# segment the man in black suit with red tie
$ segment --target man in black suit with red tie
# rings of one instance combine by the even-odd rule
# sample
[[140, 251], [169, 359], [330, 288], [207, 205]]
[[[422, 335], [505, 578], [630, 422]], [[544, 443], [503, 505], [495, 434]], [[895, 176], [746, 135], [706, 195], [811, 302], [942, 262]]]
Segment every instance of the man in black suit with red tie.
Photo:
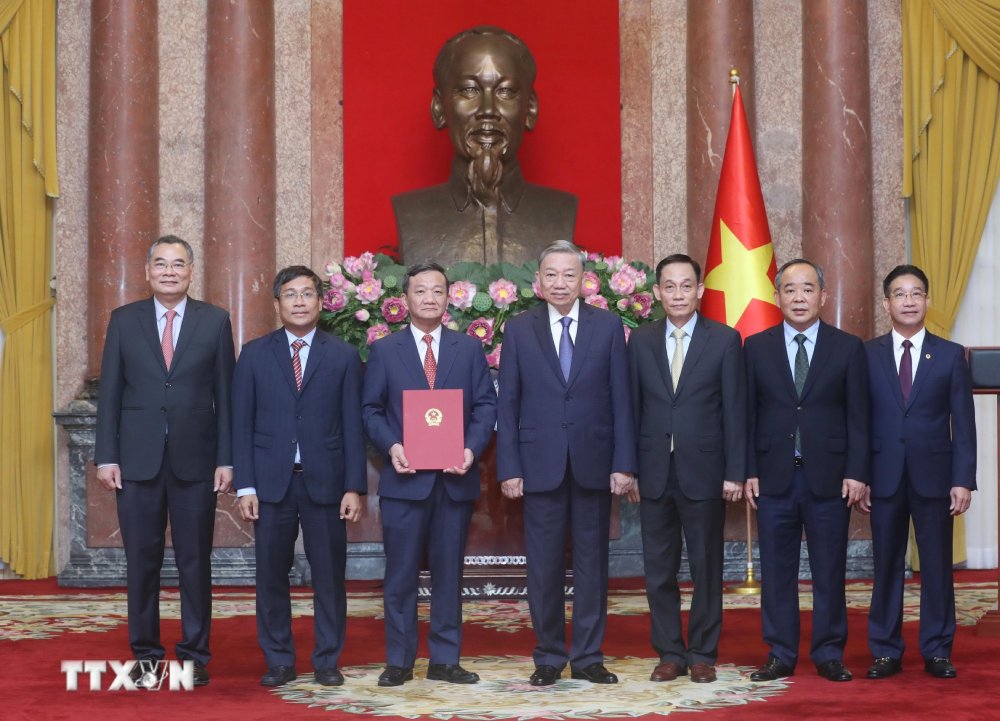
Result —
[[[746, 376], [739, 332], [696, 313], [703, 290], [700, 266], [686, 254], [675, 254], [662, 259], [657, 266], [654, 293], [665, 309], [666, 318], [641, 327], [632, 333], [629, 344], [632, 396], [638, 442], [639, 488], [644, 565], [653, 644], [659, 658], [649, 680], [663, 682], [688, 674], [693, 682], [706, 683], [717, 680], [715, 667], [722, 624], [723, 531], [725, 520], [725, 500], [741, 500], [746, 474]], [[681, 561], [682, 531], [694, 585], [686, 644], [682, 630], [680, 593], [677, 577]]]
[[792, 675], [798, 658], [799, 635], [798, 577], [801, 535], [805, 530], [813, 590], [813, 623], [810, 656], [821, 676], [831, 681], [851, 681], [852, 674], [842, 663], [847, 634], [845, 584], [848, 529], [852, 506], [866, 510], [870, 426], [867, 365], [861, 340], [819, 320], [819, 312], [826, 299], [822, 269], [811, 261], [796, 259], [784, 264], [777, 273], [775, 300], [784, 315], [784, 322], [747, 338], [745, 348], [748, 381], [749, 437], [747, 500], [757, 509], [762, 591], [761, 602], [764, 641], [771, 647], [767, 662], [750, 676], [753, 682], [769, 681]]
[[884, 307], [891, 317], [892, 331], [865, 344], [869, 362], [873, 445], [870, 495], [875, 577], [869, 620], [869, 644], [874, 660], [867, 678], [882, 679], [901, 672], [904, 647], [902, 628], [905, 563], [909, 524], [912, 517], [920, 563], [920, 649], [926, 672], [937, 678], [954, 678], [957, 674], [950, 659], [956, 624], [952, 563], [953, 518], [968, 510], [976, 483], [976, 426], [969, 372], [963, 347], [927, 332], [924, 324], [928, 306], [929, 280], [919, 267], [901, 264], [891, 271], [883, 281]]
[[[154, 296], [114, 309], [108, 327], [101, 368], [95, 456], [98, 479], [105, 488], [116, 491], [118, 514], [127, 563], [129, 640], [136, 660], [161, 661], [164, 655], [159, 626], [160, 571], [164, 555], [166, 523], [169, 516], [181, 594], [182, 639], [176, 646], [177, 659], [194, 661], [194, 685], [208, 684], [209, 638], [211, 615], [211, 554], [217, 493], [228, 492], [232, 479], [230, 394], [234, 357], [231, 323], [227, 311], [187, 297], [195, 257], [189, 244], [176, 236], [163, 236], [153, 243], [147, 256], [146, 275]], [[133, 680], [139, 678], [141, 667], [137, 663], [132, 672]]]
[[367, 490], [366, 459], [360, 409], [361, 369], [358, 349], [316, 328], [321, 307], [320, 278], [306, 266], [290, 266], [278, 272], [273, 283], [274, 305], [283, 327], [245, 344], [236, 367], [233, 382], [233, 436], [234, 480], [242, 519], [254, 522], [255, 534], [258, 639], [268, 669], [259, 682], [268, 688], [282, 685], [296, 679], [296, 657], [291, 626], [290, 572], [300, 526], [312, 577], [315, 641], [311, 660], [317, 684], [337, 687], [345, 682], [338, 665], [345, 638], [347, 521], [356, 522], [361, 514], [360, 496]]

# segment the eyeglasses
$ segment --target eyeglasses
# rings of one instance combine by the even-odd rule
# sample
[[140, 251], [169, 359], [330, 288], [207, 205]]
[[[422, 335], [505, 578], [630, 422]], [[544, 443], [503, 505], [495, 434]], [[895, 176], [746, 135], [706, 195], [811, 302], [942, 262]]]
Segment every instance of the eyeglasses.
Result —
[[183, 272], [190, 264], [186, 262], [178, 260], [169, 263], [163, 260], [157, 260], [152, 263], [152, 268], [159, 273], [165, 272], [168, 268], [178, 273]]
[[685, 283], [678, 286], [671, 283], [663, 286], [663, 291], [668, 294], [675, 294], [679, 289], [682, 294], [686, 295], [690, 294], [696, 290], [696, 286], [688, 283]]
[[890, 297], [894, 302], [901, 302], [905, 299], [910, 299], [919, 302], [923, 300], [927, 297], [927, 293], [925, 291], [918, 289], [906, 292], [907, 291], [898, 290], [892, 293]]
[[308, 302], [316, 298], [318, 294], [312, 290], [306, 290], [299, 292], [292, 290], [281, 292], [280, 297], [289, 301], [293, 301], [298, 298]]

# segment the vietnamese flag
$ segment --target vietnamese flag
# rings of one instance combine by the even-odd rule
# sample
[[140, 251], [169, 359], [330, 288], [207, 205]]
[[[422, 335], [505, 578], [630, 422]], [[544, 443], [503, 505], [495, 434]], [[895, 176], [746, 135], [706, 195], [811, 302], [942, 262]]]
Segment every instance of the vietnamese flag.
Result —
[[705, 267], [704, 292], [700, 310], [707, 317], [726, 324], [738, 330], [743, 338], [781, 322], [782, 314], [774, 302], [774, 283], [776, 264], [748, 126], [739, 88], [736, 84], [729, 132], [722, 167]]

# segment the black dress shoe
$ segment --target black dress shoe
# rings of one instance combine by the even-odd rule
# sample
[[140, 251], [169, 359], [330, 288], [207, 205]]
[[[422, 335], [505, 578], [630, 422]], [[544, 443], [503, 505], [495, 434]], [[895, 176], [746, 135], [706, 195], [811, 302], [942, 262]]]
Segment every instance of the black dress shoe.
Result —
[[844, 682], [851, 681], [853, 677], [851, 672], [846, 668], [840, 660], [830, 660], [817, 665], [817, 670], [818, 674], [829, 681], [840, 682]]
[[549, 665], [538, 665], [529, 680], [530, 685], [535, 686], [545, 686], [552, 685], [561, 677], [561, 671], [556, 667]]
[[869, 679], [884, 679], [901, 672], [902, 668], [900, 659], [889, 657], [876, 657], [866, 676]]
[[794, 668], [784, 663], [775, 657], [770, 656], [764, 666], [751, 674], [749, 679], [753, 682], [768, 682], [794, 675]]
[[929, 659], [925, 659], [925, 671], [935, 677], [945, 679], [956, 678], [957, 672], [954, 666], [948, 658], [938, 657], [934, 657]]
[[428, 680], [443, 681], [456, 684], [472, 684], [477, 683], [480, 679], [479, 675], [475, 673], [467, 671], [458, 664], [429, 664], [426, 677]]
[[197, 687], [209, 685], [210, 677], [205, 665], [198, 661], [194, 661], [193, 684]]
[[618, 680], [617, 676], [606, 669], [604, 665], [600, 663], [594, 663], [584, 668], [572, 670], [571, 675], [572, 679], [585, 680], [595, 684], [617, 684]]
[[267, 687], [275, 687], [280, 686], [295, 680], [297, 676], [293, 667], [287, 666], [277, 666], [268, 669], [267, 673], [260, 679], [260, 685]]
[[381, 687], [392, 687], [399, 686], [413, 678], [412, 667], [400, 667], [391, 665], [386, 667], [378, 679], [378, 685]]
[[344, 676], [337, 667], [323, 669], [317, 669], [314, 674], [316, 682], [325, 686], [341, 686], [344, 682]]

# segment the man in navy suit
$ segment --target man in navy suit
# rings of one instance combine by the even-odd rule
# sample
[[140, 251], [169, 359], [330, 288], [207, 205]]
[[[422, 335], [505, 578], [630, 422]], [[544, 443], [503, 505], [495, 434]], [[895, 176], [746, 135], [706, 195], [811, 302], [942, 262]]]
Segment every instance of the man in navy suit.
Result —
[[869, 619], [869, 644], [874, 660], [867, 677], [880, 680], [900, 672], [904, 645], [902, 635], [904, 574], [909, 522], [912, 517], [920, 563], [920, 649], [928, 673], [939, 678], [954, 678], [957, 673], [950, 659], [956, 623], [952, 565], [953, 518], [968, 510], [976, 483], [976, 428], [970, 378], [963, 347], [927, 332], [924, 325], [928, 304], [929, 281], [921, 269], [910, 264], [895, 267], [883, 281], [884, 306], [892, 321], [892, 331], [866, 343], [870, 374], [872, 430], [871, 517], [875, 565], [875, 579]]
[[762, 583], [761, 609], [764, 641], [771, 647], [767, 662], [750, 676], [752, 681], [769, 681], [792, 675], [798, 658], [799, 634], [798, 578], [801, 535], [805, 529], [813, 589], [813, 625], [810, 655], [820, 675], [831, 681], [851, 681], [852, 675], [842, 662], [847, 633], [845, 586], [847, 541], [851, 507], [857, 505], [865, 511], [869, 462], [869, 410], [867, 365], [862, 341], [819, 320], [819, 312], [826, 299], [822, 269], [811, 261], [796, 259], [784, 264], [777, 273], [775, 298], [785, 322], [747, 338], [745, 348], [748, 379], [749, 437], [747, 499], [757, 510]]
[[[129, 641], [136, 659], [146, 662], [164, 659], [159, 626], [160, 572], [164, 555], [166, 524], [169, 517], [181, 591], [182, 640], [175, 646], [178, 659], [194, 661], [194, 685], [207, 685], [211, 612], [211, 556], [217, 493], [229, 491], [232, 479], [230, 392], [235, 357], [229, 314], [221, 308], [187, 297], [195, 258], [188, 242], [169, 234], [154, 241], [147, 255], [146, 275], [153, 297], [120, 307], [111, 313], [101, 367], [95, 454], [98, 479], [107, 490], [116, 490], [118, 514], [127, 564]], [[137, 663], [129, 674], [138, 682], [144, 669]]]
[[[426, 262], [409, 267], [402, 282], [410, 317], [410, 326], [373, 344], [364, 379], [362, 411], [366, 433], [385, 458], [378, 487], [386, 562], [384, 581], [384, 608], [387, 666], [377, 682], [381, 686], [398, 686], [411, 678], [418, 645], [417, 592], [422, 558], [426, 547], [432, 586], [431, 595], [428, 679], [463, 684], [477, 683], [479, 676], [460, 666], [462, 618], [461, 592], [466, 540], [474, 504], [480, 492], [477, 460], [490, 442], [496, 418], [496, 394], [480, 341], [441, 326], [448, 301], [448, 279], [438, 263]], [[403, 442], [403, 394], [404, 390], [459, 389], [463, 392], [465, 458], [462, 464], [437, 471], [410, 468]]]
[[320, 307], [320, 278], [306, 266], [292, 266], [279, 271], [274, 282], [274, 305], [283, 327], [244, 345], [233, 378], [233, 424], [234, 478], [242, 519], [255, 522], [258, 639], [268, 668], [260, 683], [273, 688], [296, 679], [289, 580], [300, 523], [314, 588], [315, 647], [311, 658], [317, 683], [330, 686], [342, 685], [344, 678], [337, 665], [344, 641], [346, 614], [346, 522], [360, 518], [360, 495], [367, 491], [366, 458], [360, 407], [361, 368], [357, 349], [317, 329]]
[[[601, 684], [617, 683], [617, 677], [605, 668], [601, 648], [606, 624], [609, 536], [611, 494], [626, 495], [634, 488], [637, 465], [628, 366], [622, 322], [617, 315], [579, 302], [583, 273], [583, 254], [569, 241], [556, 241], [541, 252], [537, 280], [546, 302], [507, 321], [504, 335], [499, 380], [497, 475], [506, 498], [523, 497], [529, 607], [537, 642], [533, 655], [536, 668], [529, 681], [535, 687], [555, 684], [568, 660], [573, 678]], [[564, 591], [567, 532], [572, 535], [573, 583], [572, 647], [566, 645]]]
[[[687, 674], [696, 683], [714, 682], [722, 622], [723, 531], [725, 520], [725, 500], [740, 501], [746, 476], [746, 374], [740, 337], [736, 330], [698, 315], [697, 307], [704, 290], [700, 266], [686, 254], [672, 254], [659, 262], [654, 293], [665, 309], [666, 318], [636, 329], [628, 345], [638, 446], [640, 509], [644, 564], [653, 646], [660, 658], [650, 677], [653, 682], [672, 681]], [[686, 644], [682, 630], [681, 599], [677, 578], [681, 561], [682, 531], [694, 585]]]

